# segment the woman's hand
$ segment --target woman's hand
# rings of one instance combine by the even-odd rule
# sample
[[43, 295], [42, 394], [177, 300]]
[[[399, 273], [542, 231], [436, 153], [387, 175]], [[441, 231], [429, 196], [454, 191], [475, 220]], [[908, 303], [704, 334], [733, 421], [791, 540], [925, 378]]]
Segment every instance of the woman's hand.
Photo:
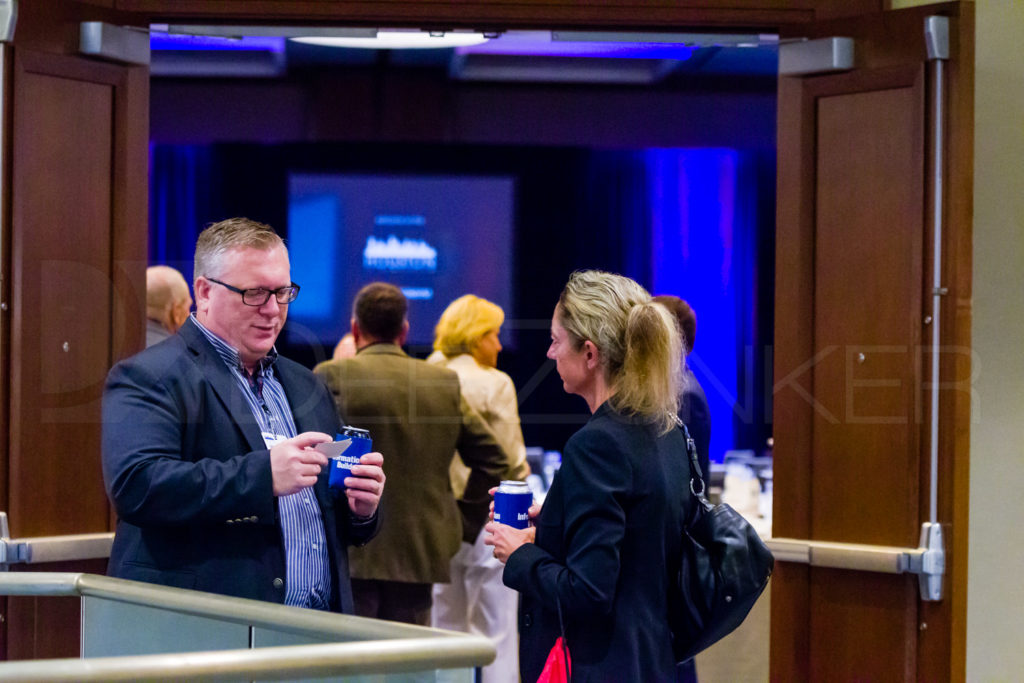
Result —
[[542, 508], [541, 504], [532, 503], [528, 510], [528, 516], [531, 527], [535, 525], [536, 518], [538, 517], [540, 513]]
[[[494, 503], [492, 498], [489, 513], [489, 523], [483, 528], [490, 534], [484, 541], [485, 545], [494, 546], [494, 557], [505, 564], [510, 555], [523, 544], [535, 542], [535, 521], [542, 509], [541, 504], [533, 503], [528, 510], [529, 526], [525, 529], [519, 529], [493, 521]], [[498, 487], [494, 487], [488, 491], [493, 497]]]
[[[535, 528], [532, 526], [525, 529], [518, 529], [492, 520], [484, 528], [490, 535], [484, 539], [484, 544], [494, 546], [494, 557], [503, 563], [507, 562], [508, 557], [517, 549], [525, 543], [533, 543], [535, 538]], [[539, 512], [539, 506], [532, 506], [537, 508]]]

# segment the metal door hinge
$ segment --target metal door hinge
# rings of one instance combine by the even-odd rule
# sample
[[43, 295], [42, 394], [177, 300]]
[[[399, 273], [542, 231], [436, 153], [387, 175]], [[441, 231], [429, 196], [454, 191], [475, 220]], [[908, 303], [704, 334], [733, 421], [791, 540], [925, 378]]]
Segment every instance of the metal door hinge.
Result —
[[84, 55], [121, 63], [136, 65], [149, 65], [151, 60], [150, 49], [150, 39], [148, 31], [144, 28], [127, 26], [117, 26], [103, 22], [81, 22], [80, 27], [79, 52]]
[[949, 18], [945, 16], [930, 16], [925, 21], [925, 34], [928, 60], [938, 59], [947, 60], [950, 58], [949, 36]]
[[780, 76], [798, 76], [824, 74], [850, 70], [854, 67], [854, 39], [849, 37], [830, 37], [818, 39], [779, 44], [779, 64], [778, 68]]
[[0, 0], [0, 42], [9, 42], [13, 39], [17, 16], [17, 0]]

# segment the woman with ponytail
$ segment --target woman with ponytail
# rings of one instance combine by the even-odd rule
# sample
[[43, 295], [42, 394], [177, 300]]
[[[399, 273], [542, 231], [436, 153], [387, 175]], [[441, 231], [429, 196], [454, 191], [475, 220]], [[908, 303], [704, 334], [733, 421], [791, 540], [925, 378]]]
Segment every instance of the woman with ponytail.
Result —
[[672, 569], [679, 567], [683, 521], [695, 502], [687, 487], [690, 477], [683, 438], [676, 426], [682, 340], [673, 316], [633, 280], [601, 271], [574, 272], [561, 294], [552, 319], [549, 358], [554, 360], [565, 391], [583, 397], [592, 417], [567, 443], [561, 468], [532, 527], [520, 530], [492, 522], [487, 526], [496, 557], [506, 563], [503, 581], [519, 592], [520, 666], [523, 682], [537, 681], [556, 638], [562, 635], [568, 648], [573, 681], [673, 681], [676, 670], [668, 621], [667, 600]]

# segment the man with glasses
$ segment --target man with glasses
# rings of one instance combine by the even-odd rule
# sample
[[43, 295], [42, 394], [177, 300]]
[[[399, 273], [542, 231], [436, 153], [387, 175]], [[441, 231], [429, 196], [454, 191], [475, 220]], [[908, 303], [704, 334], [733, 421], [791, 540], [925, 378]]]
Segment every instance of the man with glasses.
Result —
[[195, 312], [172, 339], [119, 363], [109, 373], [103, 399], [103, 473], [108, 494], [119, 516], [108, 571], [111, 576], [316, 609], [353, 612], [347, 555], [348, 547], [366, 543], [378, 530], [377, 508], [385, 480], [381, 453], [367, 453], [353, 469], [343, 495], [335, 496], [327, 489], [327, 458], [314, 447], [333, 440], [340, 423], [330, 394], [309, 370], [278, 355], [274, 345], [300, 287], [291, 281], [288, 254], [280, 237], [268, 226], [239, 217], [211, 225], [198, 237], [195, 254]]

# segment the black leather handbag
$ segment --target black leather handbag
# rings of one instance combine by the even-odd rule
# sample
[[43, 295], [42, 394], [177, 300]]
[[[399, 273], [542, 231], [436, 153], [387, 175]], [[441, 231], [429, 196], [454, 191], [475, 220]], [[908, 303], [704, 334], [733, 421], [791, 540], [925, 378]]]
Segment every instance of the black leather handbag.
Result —
[[706, 497], [704, 478], [697, 459], [695, 444], [685, 426], [681, 425], [685, 436], [691, 473], [690, 488], [697, 500], [693, 512], [684, 526], [681, 563], [670, 596], [670, 623], [672, 630], [674, 654], [678, 662], [686, 661], [736, 629], [743, 621], [766, 586], [774, 566], [774, 557], [749, 522], [727, 504], [712, 505]]

